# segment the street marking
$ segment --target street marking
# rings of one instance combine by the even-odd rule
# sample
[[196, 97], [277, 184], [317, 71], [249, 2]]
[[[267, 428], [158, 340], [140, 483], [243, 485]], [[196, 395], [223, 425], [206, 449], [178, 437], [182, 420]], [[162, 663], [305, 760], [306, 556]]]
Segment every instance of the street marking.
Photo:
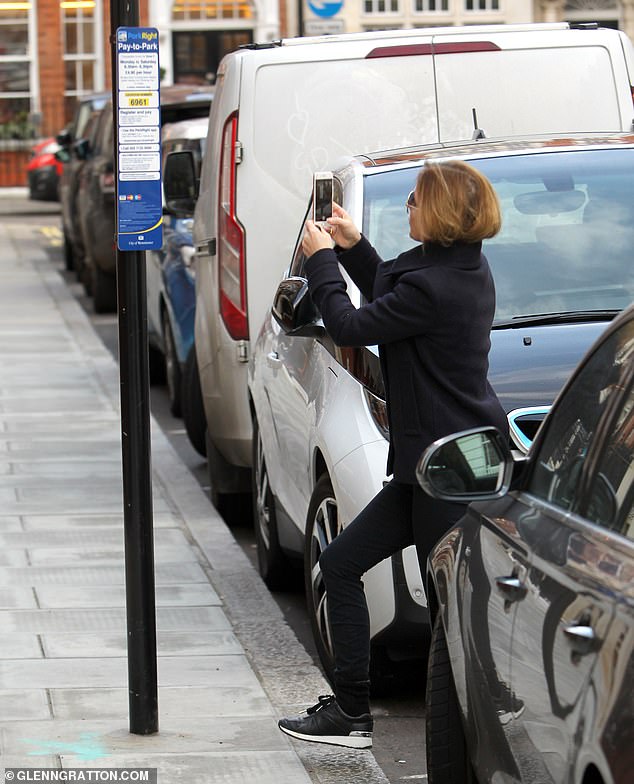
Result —
[[60, 228], [56, 226], [44, 226], [40, 228], [40, 232], [46, 236], [52, 246], [62, 246], [62, 233]]

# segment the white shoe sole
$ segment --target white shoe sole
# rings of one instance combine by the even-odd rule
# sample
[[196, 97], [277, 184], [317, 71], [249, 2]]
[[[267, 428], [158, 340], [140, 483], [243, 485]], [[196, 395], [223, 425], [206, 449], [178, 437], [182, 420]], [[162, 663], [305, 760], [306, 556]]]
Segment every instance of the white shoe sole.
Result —
[[366, 749], [372, 747], [372, 738], [364, 735], [336, 736], [325, 736], [307, 735], [296, 732], [278, 725], [280, 730], [286, 734], [297, 739], [305, 741], [345, 747], [359, 749]]

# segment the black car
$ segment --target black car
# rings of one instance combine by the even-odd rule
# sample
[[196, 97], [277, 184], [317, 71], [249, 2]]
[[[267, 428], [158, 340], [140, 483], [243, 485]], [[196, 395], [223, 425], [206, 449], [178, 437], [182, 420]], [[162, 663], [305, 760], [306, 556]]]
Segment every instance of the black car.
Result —
[[[85, 269], [82, 277], [87, 293], [93, 295], [95, 312], [107, 312], [116, 309], [116, 292], [115, 201], [115, 179], [112, 102], [109, 97], [100, 114], [88, 144], [88, 158], [79, 178], [78, 193], [78, 220], [83, 240]], [[161, 124], [208, 115], [212, 97], [210, 90], [184, 85], [175, 85], [161, 89]]]
[[84, 255], [83, 240], [78, 222], [77, 197], [80, 174], [89, 153], [88, 141], [99, 113], [111, 95], [104, 92], [83, 96], [77, 99], [77, 104], [73, 119], [69, 126], [58, 134], [57, 141], [61, 149], [55, 154], [64, 165], [59, 182], [59, 198], [61, 205], [62, 227], [66, 268], [79, 270]]
[[419, 482], [434, 497], [472, 502], [462, 520], [438, 542], [428, 561], [427, 590], [433, 633], [428, 669], [426, 708], [428, 777], [430, 782], [518, 782], [534, 784], [631, 784], [634, 766], [634, 312], [632, 305], [612, 322], [580, 364], [543, 423], [527, 457], [513, 459], [502, 436], [493, 429], [479, 429], [441, 439], [425, 451], [418, 468]]

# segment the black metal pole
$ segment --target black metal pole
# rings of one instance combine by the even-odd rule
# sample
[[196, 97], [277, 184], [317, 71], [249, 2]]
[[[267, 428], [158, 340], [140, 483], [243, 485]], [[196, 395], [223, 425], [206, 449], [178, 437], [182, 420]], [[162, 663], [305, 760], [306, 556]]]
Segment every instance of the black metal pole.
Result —
[[[147, 315], [145, 253], [141, 251], [122, 251], [116, 249], [116, 266], [118, 309], [123, 482], [125, 559], [127, 623], [129, 711], [130, 733], [146, 735], [158, 732], [158, 703], [152, 498]], [[139, 25], [138, 0], [111, 0], [112, 83], [114, 123], [114, 156], [116, 171], [118, 167], [116, 56], [116, 30], [120, 27], [134, 27]]]

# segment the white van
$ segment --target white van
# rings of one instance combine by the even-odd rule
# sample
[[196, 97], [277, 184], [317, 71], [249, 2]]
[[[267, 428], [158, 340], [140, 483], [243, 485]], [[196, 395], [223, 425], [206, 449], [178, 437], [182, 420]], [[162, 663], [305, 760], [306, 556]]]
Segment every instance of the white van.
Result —
[[312, 171], [331, 169], [341, 155], [413, 145], [436, 144], [473, 138], [476, 126], [489, 138], [540, 133], [630, 131], [634, 115], [632, 96], [634, 57], [632, 44], [623, 33], [591, 25], [574, 29], [566, 23], [546, 25], [478, 26], [390, 31], [291, 40], [244, 48], [225, 56], [218, 69], [193, 230], [197, 255], [195, 344], [208, 431], [207, 452], [213, 494], [218, 501], [226, 494], [248, 491], [252, 451], [252, 425], [246, 386], [250, 342], [257, 336], [283, 270], [287, 267], [310, 193]]

